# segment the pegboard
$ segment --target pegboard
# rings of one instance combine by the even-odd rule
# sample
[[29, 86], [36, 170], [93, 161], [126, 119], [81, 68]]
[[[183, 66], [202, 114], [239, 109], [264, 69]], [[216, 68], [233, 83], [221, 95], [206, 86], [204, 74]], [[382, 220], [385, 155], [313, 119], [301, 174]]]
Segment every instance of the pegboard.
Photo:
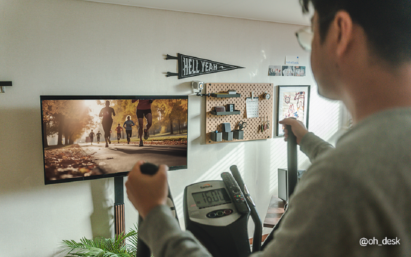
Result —
[[[262, 140], [272, 138], [273, 124], [273, 84], [266, 84], [254, 83], [250, 84], [236, 83], [206, 83], [206, 93], [221, 93], [226, 92], [229, 90], [236, 90], [237, 93], [241, 94], [241, 97], [235, 98], [225, 98], [207, 97], [206, 102], [206, 144], [215, 144], [231, 142], [236, 142], [256, 140]], [[227, 141], [223, 139], [223, 141], [217, 142], [211, 140], [211, 133], [217, 130], [221, 132], [223, 131], [223, 127], [222, 123], [231, 123], [231, 131], [238, 129], [238, 123], [241, 121], [247, 122], [247, 127], [243, 129], [244, 131], [244, 139], [238, 140]], [[254, 97], [258, 97], [259, 101], [259, 118], [247, 118], [246, 107], [246, 99], [251, 97], [252, 92], [254, 92]], [[211, 113], [214, 109], [215, 106], [225, 106], [229, 104], [235, 104], [235, 109], [240, 111], [240, 115], [226, 115], [218, 116]], [[268, 120], [269, 125], [269, 129], [263, 132], [259, 129], [264, 119]], [[265, 92], [271, 95], [270, 99], [265, 99], [264, 96]]]

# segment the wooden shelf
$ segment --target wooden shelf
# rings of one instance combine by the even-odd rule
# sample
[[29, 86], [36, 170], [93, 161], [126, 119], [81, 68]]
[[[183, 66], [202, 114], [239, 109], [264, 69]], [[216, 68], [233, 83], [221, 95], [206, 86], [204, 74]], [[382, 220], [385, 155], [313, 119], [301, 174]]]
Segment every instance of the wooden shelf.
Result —
[[236, 98], [241, 97], [241, 94], [236, 94], [220, 93], [211, 93], [212, 98], [213, 97], [220, 98]]
[[240, 115], [240, 111], [238, 110], [236, 110], [232, 112], [221, 112], [211, 111], [211, 114], [220, 116], [221, 115]]

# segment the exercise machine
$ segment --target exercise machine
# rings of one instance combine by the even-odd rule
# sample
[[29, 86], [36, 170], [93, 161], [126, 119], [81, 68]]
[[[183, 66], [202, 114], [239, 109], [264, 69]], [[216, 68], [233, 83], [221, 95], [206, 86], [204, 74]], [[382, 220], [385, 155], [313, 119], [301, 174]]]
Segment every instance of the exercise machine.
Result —
[[[221, 174], [222, 180], [207, 181], [190, 185], [185, 188], [184, 197], [184, 213], [186, 229], [192, 232], [197, 239], [206, 247], [213, 257], [234, 256], [245, 257], [251, 254], [247, 226], [250, 214], [255, 224], [253, 244], [253, 252], [260, 251], [261, 247], [262, 224], [255, 207], [254, 202], [250, 195], [246, 186], [241, 178], [240, 174], [236, 166], [230, 166], [231, 173], [225, 172]], [[151, 252], [147, 245], [140, 239], [138, 239], [137, 250], [137, 257], [151, 257]], [[141, 170], [143, 174], [152, 175], [157, 172], [158, 167], [149, 163], [141, 164]], [[173, 202], [170, 191], [168, 202]], [[139, 215], [139, 227], [143, 221]]]
[[[256, 210], [254, 202], [236, 166], [235, 165], [230, 167], [231, 174], [227, 172], [221, 174], [222, 180], [205, 181], [187, 186], [184, 191], [184, 199], [183, 204], [185, 225], [187, 230], [192, 232], [195, 237], [206, 247], [213, 257], [233, 256], [244, 257], [248, 256], [252, 253], [257, 252], [265, 248], [274, 238], [274, 232], [280, 225], [283, 216], [262, 245], [262, 225], [261, 220]], [[297, 183], [297, 150], [296, 137], [292, 132], [290, 126], [287, 126], [288, 132], [288, 141], [287, 145], [288, 159], [288, 183], [287, 187], [290, 196], [292, 194]], [[137, 257], [151, 257], [150, 249], [139, 238], [137, 249]], [[146, 163], [141, 166], [142, 173], [152, 175], [157, 172], [158, 167], [152, 164]], [[255, 226], [253, 238], [253, 245], [251, 250], [250, 246], [248, 232], [248, 221], [251, 216]], [[174, 203], [169, 190], [169, 202]], [[139, 217], [139, 227], [142, 221], [141, 217]]]
[[251, 216], [255, 225], [253, 244], [253, 252], [260, 251], [261, 246], [262, 224], [255, 207], [255, 205], [244, 183], [236, 166], [235, 165], [230, 167], [232, 174], [225, 172], [221, 174], [222, 181], [219, 180], [207, 181], [190, 185], [185, 188], [184, 197], [184, 214], [186, 229], [192, 232], [195, 237], [206, 247], [213, 257], [234, 256], [245, 257], [251, 254], [247, 227], [249, 217]]

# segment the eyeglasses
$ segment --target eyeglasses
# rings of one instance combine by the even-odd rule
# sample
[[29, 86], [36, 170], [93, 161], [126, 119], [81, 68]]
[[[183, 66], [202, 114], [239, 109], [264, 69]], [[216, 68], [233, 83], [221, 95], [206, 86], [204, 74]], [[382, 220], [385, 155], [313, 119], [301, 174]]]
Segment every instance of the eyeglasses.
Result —
[[303, 28], [302, 28], [295, 33], [298, 41], [301, 47], [306, 51], [311, 52], [311, 46], [314, 34], [311, 28], [309, 27], [305, 27]]

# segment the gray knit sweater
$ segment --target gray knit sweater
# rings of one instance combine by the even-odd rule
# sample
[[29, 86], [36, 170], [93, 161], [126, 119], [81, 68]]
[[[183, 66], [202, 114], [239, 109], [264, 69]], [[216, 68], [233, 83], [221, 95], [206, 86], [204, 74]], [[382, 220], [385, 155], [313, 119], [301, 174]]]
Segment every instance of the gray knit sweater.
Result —
[[[251, 257], [265, 257], [272, 256], [291, 257], [356, 256], [361, 257], [370, 256], [374, 257], [387, 256], [411, 256], [411, 108], [403, 108], [384, 111], [370, 116], [356, 125], [339, 139], [335, 148], [309, 132], [301, 141], [300, 148], [310, 159], [312, 164], [303, 176], [290, 200], [289, 208], [280, 227], [275, 234], [274, 239], [264, 252], [256, 253]], [[155, 257], [172, 256], [190, 257], [195, 256], [210, 256], [206, 249], [200, 245], [190, 232], [183, 232], [167, 207], [159, 206], [151, 211], [144, 221], [139, 234], [152, 250]]]

